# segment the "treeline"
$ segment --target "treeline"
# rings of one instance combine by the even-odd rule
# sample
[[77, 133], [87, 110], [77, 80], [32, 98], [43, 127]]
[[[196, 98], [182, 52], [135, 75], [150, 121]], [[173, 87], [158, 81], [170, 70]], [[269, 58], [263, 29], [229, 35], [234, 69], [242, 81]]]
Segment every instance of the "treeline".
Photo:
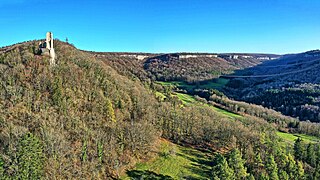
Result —
[[287, 88], [280, 90], [269, 90], [256, 97], [247, 100], [256, 104], [260, 104], [268, 107], [272, 107], [281, 112], [287, 115], [295, 117], [299, 117], [300, 120], [304, 121], [309, 120], [313, 122], [320, 122], [320, 112], [319, 108], [320, 104], [319, 98], [320, 94], [319, 86], [318, 88], [317, 85], [310, 84], [306, 84], [295, 88]]
[[[287, 116], [283, 115], [275, 110], [269, 109], [262, 106], [248, 103], [239, 101], [235, 101], [230, 99], [221, 92], [217, 90], [213, 89], [209, 90], [203, 89], [188, 89], [188, 94], [194, 95], [198, 101], [202, 101], [202, 102], [211, 104], [235, 113], [244, 115], [248, 115], [264, 119], [265, 120], [270, 123], [274, 123], [281, 128], [285, 128], [289, 126], [294, 126], [298, 123], [297, 119]], [[153, 88], [157, 90], [163, 91], [167, 93], [172, 90], [181, 90], [177, 87], [172, 86], [170, 87], [160, 87], [153, 84]]]
[[213, 161], [212, 174], [213, 179], [247, 179], [252, 180], [256, 179], [263, 180], [268, 179], [273, 180], [306, 179], [316, 179], [319, 177], [319, 173], [315, 173], [307, 174], [310, 172], [305, 172], [303, 164], [301, 161], [296, 161], [293, 156], [289, 153], [282, 151], [277, 150], [277, 154], [267, 154], [255, 153], [254, 157], [249, 159], [245, 159], [247, 155], [242, 155], [238, 149], [233, 149], [232, 151], [224, 156], [219, 153], [216, 155]]
[[[245, 116], [234, 121], [221, 117], [213, 112], [210, 108], [193, 106], [187, 106], [181, 109], [179, 103], [171, 97], [166, 100], [178, 105], [176, 108], [169, 108], [164, 119], [167, 119], [162, 124], [163, 136], [177, 143], [193, 145], [201, 149], [211, 150], [212, 152], [216, 152], [213, 160], [211, 173], [212, 179], [306, 179], [318, 179], [319, 175], [318, 166], [309, 165], [309, 161], [300, 158], [295, 151], [290, 145], [284, 146], [280, 142], [279, 137], [275, 134], [276, 130], [271, 124], [260, 118], [256, 118], [251, 116]], [[320, 150], [318, 150], [318, 144], [312, 144], [314, 155], [316, 158], [320, 157]], [[305, 151], [303, 157], [309, 157]], [[275, 117], [282, 116], [276, 112]], [[197, 100], [201, 100], [198, 96]], [[202, 100], [205, 103], [205, 99]]]
[[[212, 173], [213, 179], [270, 179], [274, 180], [305, 179], [315, 180], [320, 178], [320, 144], [304, 143], [301, 138], [296, 139], [294, 144], [293, 149], [284, 149], [276, 142], [271, 143], [269, 139], [261, 137], [260, 140], [262, 140], [266, 146], [260, 146], [258, 151], [247, 151], [244, 155], [236, 148], [226, 154], [217, 153], [213, 161]], [[254, 156], [249, 156], [248, 152], [254, 153]]]
[[[163, 136], [177, 143], [193, 145], [201, 149], [210, 150], [215, 153], [215, 157], [212, 161], [212, 166], [211, 175], [213, 179], [294, 179], [318, 179], [320, 174], [318, 167], [319, 160], [320, 155], [319, 144], [310, 144], [303, 146], [300, 154], [304, 154], [301, 159], [295, 144], [294, 148], [288, 144], [286, 147], [281, 144], [273, 126], [262, 119], [246, 116], [242, 119], [238, 119], [234, 121], [220, 117], [209, 108], [204, 108], [193, 106], [188, 106], [183, 108], [171, 108], [166, 111], [166, 115], [162, 124]], [[311, 146], [313, 150], [306, 150]], [[172, 103], [176, 99], [170, 99]], [[313, 154], [311, 159], [310, 157], [309, 153]], [[315, 164], [308, 164], [313, 161]], [[180, 106], [177, 101], [178, 107]]]
[[250, 115], [264, 119], [268, 122], [271, 123], [275, 123], [280, 131], [291, 132], [297, 132], [315, 136], [320, 137], [320, 124], [316, 123], [304, 122], [302, 122], [294, 118], [282, 115], [282, 114], [273, 110], [257, 105], [251, 104], [244, 102], [234, 101], [224, 96], [221, 96], [221, 94], [215, 95], [217, 94], [213, 94], [210, 98], [210, 101], [214, 102], [213, 105], [219, 106], [233, 112], [241, 114], [246, 114]]
[[246, 114], [265, 119], [266, 121], [270, 123], [274, 123], [280, 126], [281, 127], [286, 127], [289, 123], [297, 121], [293, 118], [285, 116], [280, 113], [270, 109], [268, 109], [258, 105], [251, 104], [244, 102], [234, 101], [224, 96], [220, 96], [215, 94], [209, 97], [211, 101], [215, 102], [217, 106], [221, 106], [232, 112], [243, 114]]

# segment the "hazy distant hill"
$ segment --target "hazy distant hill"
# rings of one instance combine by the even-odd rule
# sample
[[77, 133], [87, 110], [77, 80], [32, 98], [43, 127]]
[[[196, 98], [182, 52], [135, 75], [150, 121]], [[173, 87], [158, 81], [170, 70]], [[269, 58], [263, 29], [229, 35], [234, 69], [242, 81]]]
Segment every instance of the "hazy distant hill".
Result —
[[279, 55], [267, 54], [227, 54], [193, 53], [180, 53], [164, 54], [130, 53], [109, 53], [89, 52], [95, 55], [99, 60], [108, 59], [107, 63], [121, 72], [126, 68], [126, 72], [140, 77], [140, 79], [147, 79], [147, 78], [165, 81], [182, 81], [192, 83], [199, 81], [209, 80], [217, 77], [222, 74], [229, 74], [238, 69], [248, 68], [269, 60], [280, 57]]

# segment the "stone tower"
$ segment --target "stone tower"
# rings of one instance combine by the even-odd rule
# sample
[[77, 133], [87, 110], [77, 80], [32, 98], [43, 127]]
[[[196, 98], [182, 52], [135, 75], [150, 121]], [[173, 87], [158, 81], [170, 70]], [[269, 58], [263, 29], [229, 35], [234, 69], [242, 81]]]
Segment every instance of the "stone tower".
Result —
[[53, 33], [51, 32], [47, 32], [46, 35], [46, 41], [42, 43], [39, 44], [39, 47], [41, 51], [41, 55], [46, 55], [50, 56], [50, 65], [53, 66], [55, 65], [55, 54], [53, 40]]

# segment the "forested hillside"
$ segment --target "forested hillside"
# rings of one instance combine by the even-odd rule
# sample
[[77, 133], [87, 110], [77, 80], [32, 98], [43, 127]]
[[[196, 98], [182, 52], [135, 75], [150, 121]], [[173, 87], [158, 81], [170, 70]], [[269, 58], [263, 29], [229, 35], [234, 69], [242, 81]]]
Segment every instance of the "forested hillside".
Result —
[[[216, 78], [223, 74], [229, 74], [236, 70], [254, 66], [270, 59], [279, 57], [278, 55], [268, 54], [219, 54], [193, 53], [184, 53], [162, 54], [131, 53], [112, 53], [92, 52], [88, 52], [96, 57], [97, 59], [104, 60], [108, 59], [108, 61], [103, 61], [116, 69], [121, 73], [126, 73], [131, 76], [134, 75], [138, 77], [142, 80], [153, 79], [151, 80], [168, 81], [181, 81], [190, 84], [196, 84], [201, 81], [212, 80], [210, 79]], [[145, 57], [140, 59], [139, 57]]]
[[[252, 111], [250, 105], [233, 102], [220, 95], [212, 96], [210, 102], [199, 97], [187, 102], [169, 87], [154, 82], [154, 73], [144, 70], [144, 64], [129, 61], [130, 58], [113, 55], [98, 57], [97, 54], [81, 51], [66, 43], [55, 41], [55, 46], [57, 57], [57, 66], [50, 67], [48, 57], [38, 55], [38, 41], [31, 41], [0, 49], [0, 58], [0, 179], [117, 179], [127, 171], [135, 167], [135, 163], [147, 159], [156, 150], [159, 139], [163, 138], [176, 144], [207, 152], [206, 167], [209, 168], [204, 176], [213, 179], [320, 179], [320, 147], [317, 143], [308, 144], [299, 138], [294, 145], [285, 142], [277, 135], [278, 130], [286, 131], [290, 128], [297, 130], [299, 122], [294, 119], [283, 116], [272, 111], [257, 107]], [[239, 113], [230, 118], [227, 113], [221, 114], [225, 109]], [[183, 174], [179, 178], [187, 179], [196, 177], [188, 177]], [[175, 153], [168, 152], [163, 155], [170, 157]], [[150, 173], [146, 178], [153, 178], [155, 173]], [[160, 177], [174, 178], [169, 175]]]
[[[319, 136], [319, 125], [310, 123], [300, 123], [296, 120], [284, 116], [274, 111], [258, 106], [241, 102], [233, 101], [227, 98], [222, 94], [214, 90], [221, 82], [210, 81], [210, 80], [200, 82], [196, 81], [195, 85], [190, 84], [186, 84], [182, 81], [158, 83], [153, 80], [159, 79], [155, 75], [155, 73], [151, 73], [146, 67], [146, 65], [155, 62], [154, 58], [147, 58], [139, 61], [135, 58], [122, 58], [118, 56], [108, 57], [105, 52], [105, 56], [99, 56], [98, 59], [116, 68], [117, 71], [134, 79], [140, 79], [144, 82], [147, 82], [148, 86], [157, 91], [164, 92], [167, 96], [162, 95], [158, 97], [161, 99], [165, 98], [165, 101], [172, 101], [172, 98], [168, 98], [172, 90], [181, 90], [181, 88], [192, 94], [197, 94], [203, 97], [206, 97], [207, 100], [201, 98], [197, 99], [201, 102], [208, 103], [240, 114], [244, 114], [246, 121], [242, 119], [237, 119], [241, 122], [247, 125], [248, 121], [254, 116], [259, 117], [270, 123], [276, 123], [276, 128], [282, 131], [286, 131], [310, 134], [317, 136]], [[182, 58], [177, 59], [177, 55], [163, 55], [159, 58], [170, 64], [172, 60], [179, 63], [183, 63], [185, 61], [190, 63], [190, 67], [194, 65], [195, 69], [190, 69], [197, 73], [199, 70], [196, 65], [199, 61], [193, 61], [181, 59]], [[149, 171], [137, 171], [137, 175], [144, 177], [149, 175], [152, 177], [156, 178], [155, 174]], [[316, 176], [315, 168], [311, 170], [307, 168], [306, 174], [309, 179], [311, 179]], [[187, 99], [181, 97], [183, 101], [196, 105], [193, 100]], [[133, 61], [140, 71], [136, 71], [131, 64]], [[294, 151], [290, 148], [291, 150], [284, 152], [292, 154], [288, 156], [293, 157]], [[253, 125], [257, 127], [264, 127], [269, 125], [265, 124], [263, 125]], [[249, 169], [254, 177], [259, 179], [259, 177]], [[177, 75], [181, 75], [180, 70], [175, 70]], [[206, 143], [205, 147], [212, 146], [212, 143]], [[273, 140], [275, 146], [281, 145], [282, 143], [278, 144]], [[304, 159], [305, 164], [304, 168], [309, 167]], [[220, 136], [216, 142], [217, 143], [221, 142]], [[173, 68], [178, 67], [178, 69], [183, 66], [172, 66]], [[209, 175], [211, 176], [213, 172], [210, 169]], [[184, 137], [182, 140], [184, 141], [189, 138]], [[229, 131], [224, 129], [221, 133]], [[146, 62], [142, 67], [141, 62]], [[217, 147], [210, 150], [216, 151]], [[255, 148], [254, 152], [261, 151], [256, 149]], [[254, 122], [254, 124], [257, 123], [257, 118]], [[182, 142], [176, 140], [172, 142]], [[174, 152], [172, 158], [175, 159]], [[286, 173], [281, 172], [284, 176]], [[190, 143], [194, 145], [198, 143]], [[248, 113], [252, 116], [247, 116]], [[219, 145], [218, 149], [222, 147]], [[247, 161], [245, 160], [246, 164], [248, 165]], [[179, 176], [180, 178], [186, 176]], [[199, 144], [203, 147], [202, 143]], [[301, 151], [307, 151], [305, 149]], [[212, 161], [213, 164], [216, 161]], [[282, 177], [282, 178], [286, 179], [286, 177]], [[317, 149], [316, 146], [313, 148]], [[169, 157], [171, 156], [169, 152]], [[232, 132], [236, 134], [238, 133]], [[173, 140], [175, 139], [169, 138]], [[285, 139], [286, 143], [287, 139]]]
[[242, 100], [272, 108], [283, 113], [300, 119], [304, 121], [309, 120], [313, 122], [320, 122], [319, 97], [320, 93], [319, 89], [320, 77], [319, 69], [320, 57], [320, 51], [315, 50], [300, 54], [283, 56], [283, 58], [273, 61], [264, 63], [254, 67], [240, 71], [231, 76], [230, 81], [224, 89], [225, 94], [238, 100]]
[[[1, 109], [1, 152], [4, 172], [7, 177], [15, 177], [21, 179], [28, 177], [38, 177], [43, 176], [50, 180], [52, 176], [58, 178], [86, 178], [94, 175], [101, 178], [108, 176], [116, 176], [126, 164], [130, 163], [131, 156], [135, 154], [138, 156], [146, 151], [158, 135], [156, 127], [152, 125], [157, 117], [158, 104], [151, 92], [147, 90], [138, 82], [134, 82], [119, 74], [111, 68], [95, 61], [93, 57], [59, 41], [56, 42], [56, 50], [58, 57], [58, 65], [50, 67], [47, 57], [37, 55], [37, 40], [8, 48], [0, 57], [1, 69]], [[34, 157], [34, 162], [28, 162], [29, 156]], [[32, 167], [39, 170], [33, 172]], [[24, 161], [20, 156], [26, 156]]]
[[[223, 74], [228, 74], [237, 69], [242, 69], [248, 67], [254, 66], [266, 60], [267, 59], [258, 59], [259, 55], [253, 55], [255, 54], [248, 55], [236, 54], [221, 54], [217, 55], [196, 53], [192, 54], [180, 53], [174, 54], [166, 54], [150, 58], [145, 62], [144, 66], [146, 71], [150, 72], [154, 75], [157, 80], [164, 81], [183, 81], [189, 83], [194, 84], [200, 81], [210, 80], [211, 79], [216, 78]], [[266, 57], [274, 57], [274, 55], [263, 55]]]

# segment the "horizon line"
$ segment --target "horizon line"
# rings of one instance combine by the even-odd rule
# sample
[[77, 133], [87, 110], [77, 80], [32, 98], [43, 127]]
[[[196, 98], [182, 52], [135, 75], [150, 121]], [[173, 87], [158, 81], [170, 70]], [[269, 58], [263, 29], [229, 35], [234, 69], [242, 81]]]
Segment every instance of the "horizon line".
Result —
[[[67, 43], [71, 45], [72, 45], [79, 50], [84, 51], [94, 52], [99, 53], [123, 53], [142, 54], [179, 54], [183, 53], [200, 54], [237, 54], [235, 55], [242, 54], [252, 54], [271, 55], [278, 55], [280, 56], [294, 54], [299, 54], [311, 51], [318, 50], [320, 49], [303, 50], [298, 52], [279, 53], [281, 54], [276, 53], [264, 52], [219, 52], [199, 51], [177, 51], [161, 52], [157, 51], [153, 52], [149, 51], [106, 51], [88, 50], [82, 49], [78, 47], [72, 43], [61, 40], [58, 38], [54, 38], [54, 40], [57, 40], [61, 42]], [[44, 39], [45, 38], [41, 39], [37, 39], [21, 41], [19, 42], [7, 45], [0, 46], [0, 49], [7, 47], [25, 43], [32, 41], [39, 41]]]

